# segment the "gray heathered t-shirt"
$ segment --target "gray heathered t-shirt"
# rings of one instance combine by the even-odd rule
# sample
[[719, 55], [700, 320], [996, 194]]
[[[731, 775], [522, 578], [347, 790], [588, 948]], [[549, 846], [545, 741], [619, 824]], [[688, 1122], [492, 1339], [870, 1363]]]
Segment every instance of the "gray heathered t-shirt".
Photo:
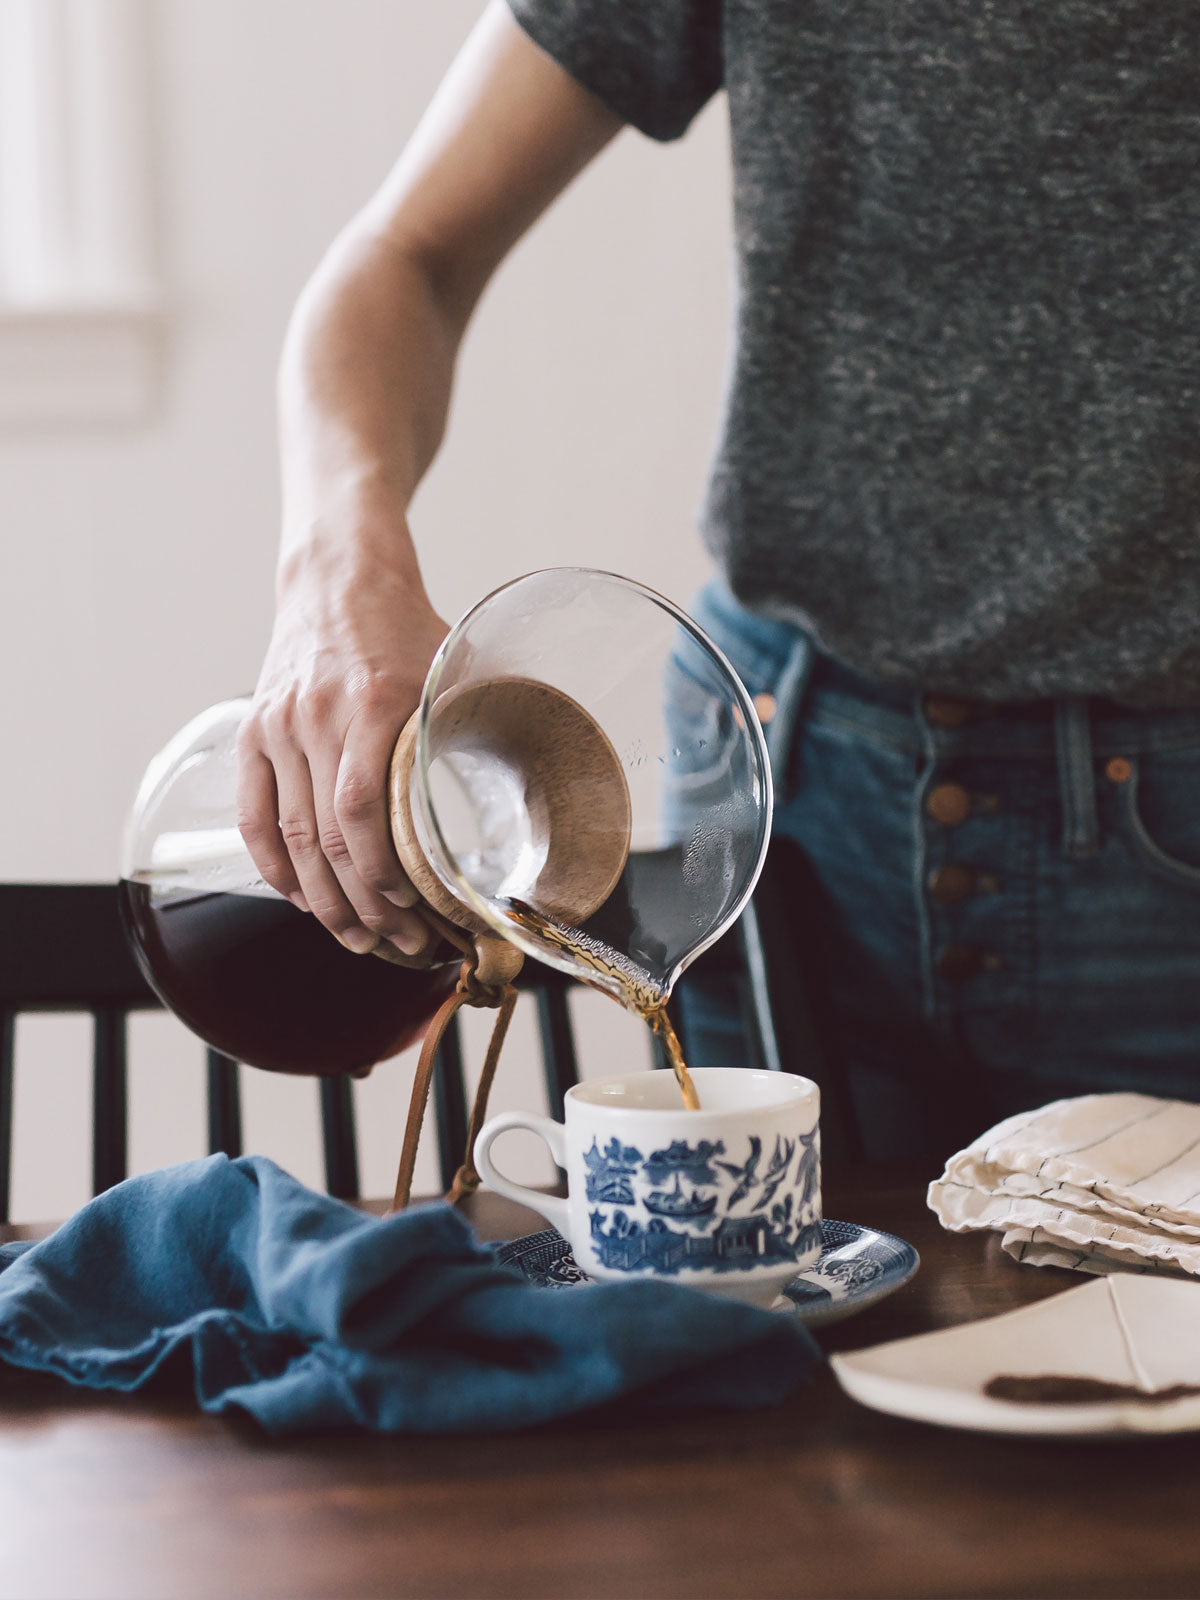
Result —
[[706, 541], [743, 602], [808, 624], [827, 651], [863, 674], [969, 696], [1010, 699], [1065, 693], [1099, 694], [1146, 705], [1200, 704], [1200, 5], [1191, 0], [596, 0], [508, 0], [522, 27], [574, 77], [651, 137], [673, 139], [722, 84], [729, 95], [738, 267], [735, 365], [702, 519]]

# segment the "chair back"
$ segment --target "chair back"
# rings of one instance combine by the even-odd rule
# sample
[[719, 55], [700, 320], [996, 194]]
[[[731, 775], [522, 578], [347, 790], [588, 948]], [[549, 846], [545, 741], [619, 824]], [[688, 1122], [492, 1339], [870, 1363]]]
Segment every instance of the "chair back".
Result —
[[[15, 1030], [18, 1015], [37, 1012], [78, 1012], [92, 1016], [92, 1189], [97, 1194], [127, 1176], [127, 1018], [162, 1006], [137, 966], [121, 925], [116, 884], [0, 884], [0, 1223], [10, 1221]], [[805, 1071], [823, 1083], [823, 1140], [827, 1155], [853, 1154], [858, 1141], [838, 1070], [832, 1070], [814, 1033], [809, 1002], [795, 972], [783, 965], [785, 906], [798, 903], [790, 892], [773, 893], [765, 877], [736, 935], [720, 942], [738, 967], [746, 1031], [754, 1057], [764, 1065]], [[562, 1119], [566, 1091], [578, 1081], [578, 1061], [568, 1000], [572, 979], [528, 960], [517, 985], [535, 996], [544, 1080], [550, 1117]], [[466, 1146], [468, 1119], [461, 1034], [457, 1016], [447, 1029], [439, 1050], [433, 1084], [439, 1174], [443, 1189], [450, 1187]], [[318, 1080], [327, 1192], [349, 1200], [361, 1198], [352, 1084], [345, 1076]], [[237, 1063], [210, 1047], [206, 1052], [207, 1149], [234, 1157], [242, 1153], [242, 1118]], [[673, 1005], [672, 1016], [682, 1035], [684, 1029]], [[721, 946], [709, 954], [721, 961]], [[694, 976], [704, 982], [703, 964]]]
[[[116, 884], [0, 884], [0, 1222], [10, 1221], [15, 1035], [18, 1015], [40, 1012], [73, 1012], [91, 1015], [93, 1027], [92, 1189], [97, 1194], [127, 1176], [127, 1020], [131, 1013], [160, 1009], [161, 1003], [138, 968], [121, 925]], [[577, 1062], [568, 1004], [569, 979], [529, 962], [520, 987], [535, 992], [549, 1113], [561, 1118], [565, 1091], [577, 1080]], [[465, 1149], [468, 1121], [461, 1036], [456, 1017], [443, 1039], [433, 1083], [439, 1169], [442, 1186], [449, 1187]], [[359, 1178], [352, 1084], [347, 1077], [320, 1078], [319, 1082], [326, 1187], [333, 1196], [359, 1199]], [[208, 1149], [234, 1157], [242, 1153], [242, 1125], [237, 1063], [210, 1047], [206, 1052]]]
[[[0, 1223], [10, 1220], [15, 1025], [18, 1015], [41, 1012], [74, 1012], [91, 1014], [93, 1030], [92, 1188], [96, 1194], [127, 1176], [127, 1018], [134, 1012], [159, 1009], [161, 1004], [138, 969], [121, 928], [116, 884], [0, 884]], [[239, 1154], [241, 1143], [240, 1105], [235, 1064], [212, 1049], [207, 1054], [208, 1150]]]

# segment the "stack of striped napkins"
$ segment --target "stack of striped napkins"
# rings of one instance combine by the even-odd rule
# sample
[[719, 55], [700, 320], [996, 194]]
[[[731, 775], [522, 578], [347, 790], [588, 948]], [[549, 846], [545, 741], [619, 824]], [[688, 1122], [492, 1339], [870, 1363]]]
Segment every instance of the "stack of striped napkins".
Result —
[[930, 1186], [927, 1202], [945, 1226], [954, 1231], [1001, 1230], [1003, 1249], [1020, 1261], [1100, 1273], [1122, 1270], [1200, 1274], [1200, 1105], [1122, 1092], [1065, 1099], [1000, 1122], [948, 1162], [944, 1175]]

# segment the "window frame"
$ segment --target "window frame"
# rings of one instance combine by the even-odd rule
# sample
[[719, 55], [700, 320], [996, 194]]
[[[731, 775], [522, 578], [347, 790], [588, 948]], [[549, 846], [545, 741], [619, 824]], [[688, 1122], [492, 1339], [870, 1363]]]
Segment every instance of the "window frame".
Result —
[[146, 0], [0, 0], [0, 423], [136, 419], [150, 411], [157, 389], [162, 337], [162, 304], [152, 239], [148, 64], [148, 11]]

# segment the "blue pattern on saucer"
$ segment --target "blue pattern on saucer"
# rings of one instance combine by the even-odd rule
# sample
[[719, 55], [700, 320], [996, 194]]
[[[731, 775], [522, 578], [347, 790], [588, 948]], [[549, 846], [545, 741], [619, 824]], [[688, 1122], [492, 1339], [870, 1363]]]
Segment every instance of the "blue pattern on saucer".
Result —
[[[898, 1289], [914, 1275], [919, 1266], [919, 1256], [913, 1247], [897, 1237], [856, 1224], [827, 1219], [821, 1222], [822, 1250], [819, 1259], [789, 1282], [782, 1293], [801, 1321], [810, 1327], [832, 1323], [866, 1308]], [[558, 1288], [589, 1281], [574, 1260], [569, 1244], [556, 1230], [548, 1229], [495, 1247], [498, 1262], [516, 1267], [536, 1286]]]

